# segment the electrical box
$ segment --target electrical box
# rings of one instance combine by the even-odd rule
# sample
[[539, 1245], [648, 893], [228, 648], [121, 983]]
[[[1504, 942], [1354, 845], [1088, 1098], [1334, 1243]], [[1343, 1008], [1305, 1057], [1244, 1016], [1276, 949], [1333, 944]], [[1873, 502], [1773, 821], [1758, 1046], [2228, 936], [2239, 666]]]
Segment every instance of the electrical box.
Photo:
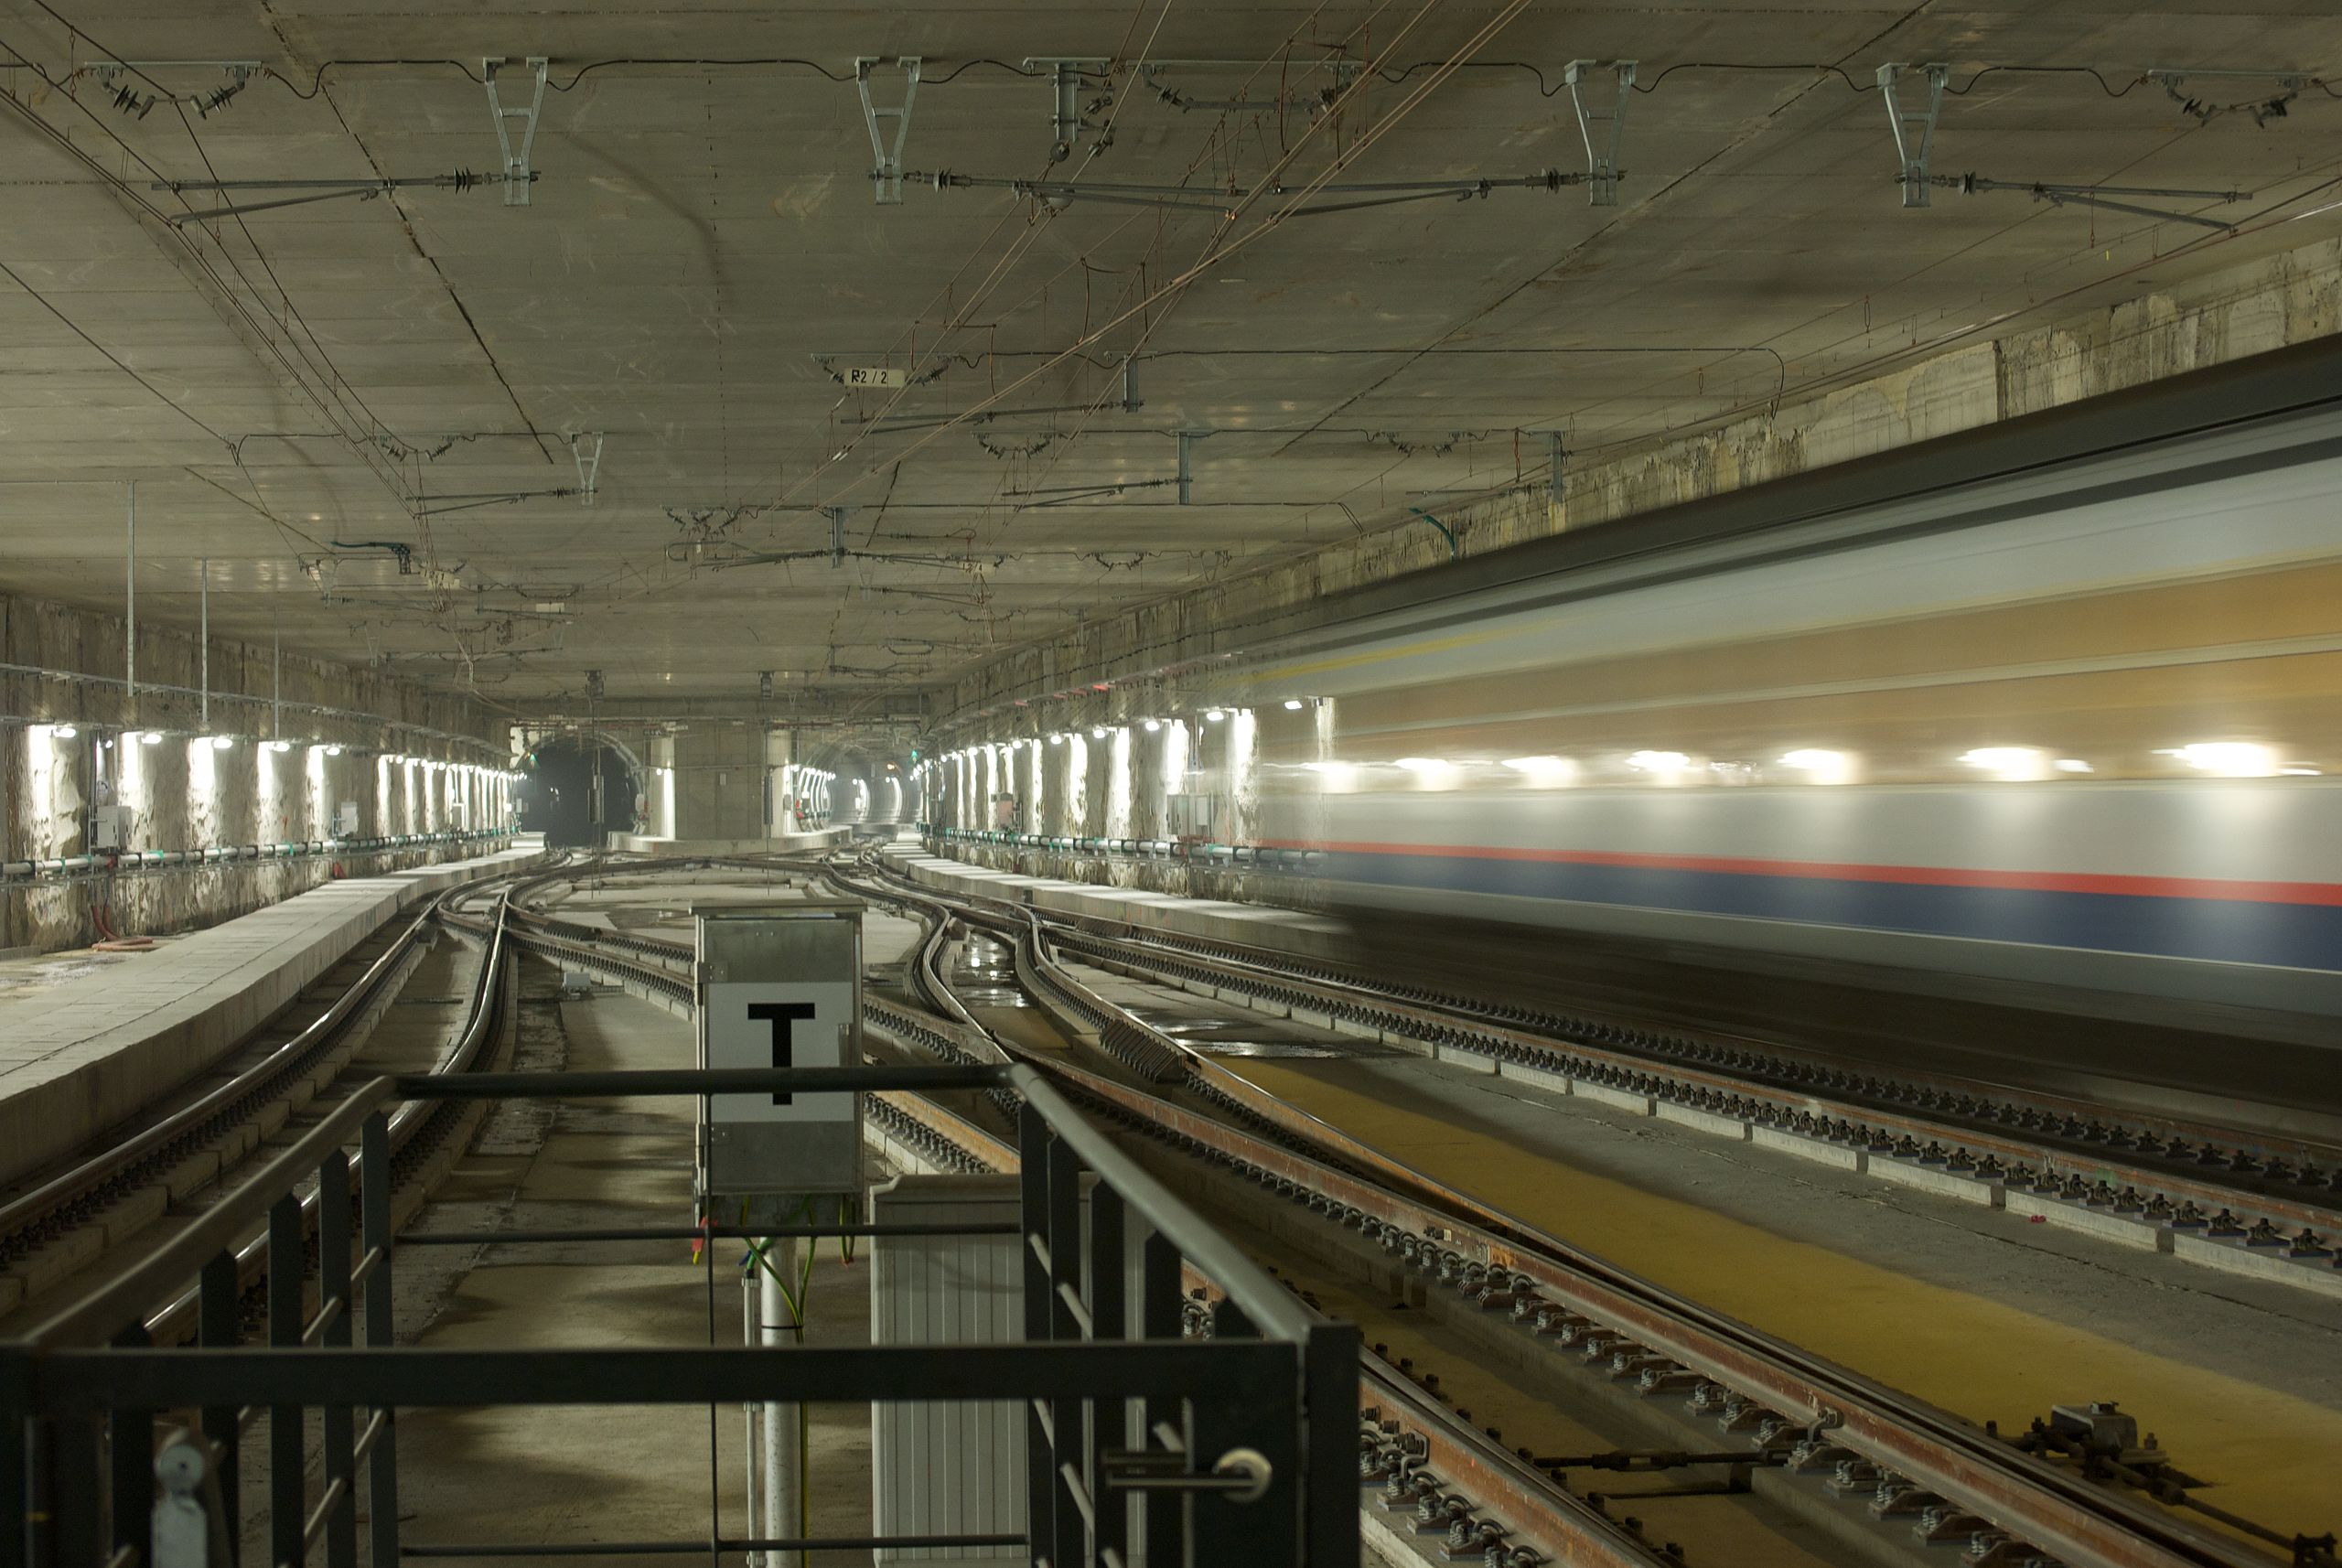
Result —
[[1220, 842], [1216, 832], [1220, 800], [1217, 795], [1198, 793], [1173, 793], [1166, 797], [1166, 831], [1167, 836], [1184, 841], [1211, 843]]
[[354, 838], [360, 833], [360, 810], [357, 800], [343, 800], [338, 804], [333, 825], [333, 834], [338, 838]]
[[132, 813], [129, 808], [118, 806], [99, 806], [91, 809], [90, 849], [93, 851], [121, 851], [129, 847], [128, 839], [131, 829]]
[[[766, 1069], [861, 1066], [862, 903], [853, 900], [808, 898], [769, 905], [695, 905], [699, 1066], [707, 1069]], [[696, 1185], [705, 1213], [736, 1217], [744, 1202], [768, 1212], [764, 1198], [860, 1192], [862, 1187], [861, 1096], [854, 1091], [717, 1095], [701, 1100]]]
[[[1021, 1401], [904, 1401], [871, 1405], [874, 1525], [881, 1537], [933, 1533], [1022, 1535], [1026, 1530], [1026, 1408]], [[1004, 1345], [1023, 1340], [1023, 1243], [1013, 1234], [887, 1236], [871, 1243], [871, 1342], [875, 1345]], [[986, 1222], [1015, 1227], [1021, 1217], [1020, 1181], [1015, 1176], [910, 1175], [872, 1190], [870, 1219], [901, 1229]], [[1025, 1547], [957, 1548], [948, 1554], [952, 1563], [1026, 1563]], [[947, 1554], [925, 1548], [881, 1548], [874, 1557], [878, 1565], [934, 1561]], [[1109, 1415], [1116, 1441], [1122, 1442], [1121, 1423]]]

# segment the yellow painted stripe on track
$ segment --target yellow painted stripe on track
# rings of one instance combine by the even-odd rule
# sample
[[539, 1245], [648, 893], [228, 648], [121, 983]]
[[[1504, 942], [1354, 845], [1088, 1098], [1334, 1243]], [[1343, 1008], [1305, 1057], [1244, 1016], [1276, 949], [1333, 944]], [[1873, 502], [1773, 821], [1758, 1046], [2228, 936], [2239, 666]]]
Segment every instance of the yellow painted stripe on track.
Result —
[[1967, 1418], [2019, 1432], [2055, 1404], [2112, 1398], [2154, 1434], [2178, 1467], [2208, 1482], [2204, 1499], [2280, 1530], [2319, 1533], [2342, 1522], [2342, 1411], [2165, 1358], [2089, 1331], [2090, 1302], [2077, 1298], [2070, 1324], [1931, 1283], [1618, 1182], [1333, 1081], [1349, 1070], [1345, 1062], [1284, 1063], [1230, 1058], [1219, 1064], [1406, 1164], [1588, 1251], [1775, 1336]]

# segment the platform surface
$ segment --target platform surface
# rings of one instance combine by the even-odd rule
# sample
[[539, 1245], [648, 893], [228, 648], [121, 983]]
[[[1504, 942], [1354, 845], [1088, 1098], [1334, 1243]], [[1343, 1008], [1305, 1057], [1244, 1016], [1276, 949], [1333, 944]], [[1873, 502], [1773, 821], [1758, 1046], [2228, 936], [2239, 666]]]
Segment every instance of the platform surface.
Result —
[[846, 842], [853, 836], [850, 827], [834, 827], [808, 832], [776, 832], [766, 837], [722, 839], [709, 838], [675, 838], [628, 833], [614, 835], [611, 847], [619, 851], [665, 856], [741, 856], [787, 853], [831, 847]]
[[1059, 914], [1111, 919], [1179, 935], [1277, 949], [1294, 954], [1336, 959], [1350, 953], [1355, 947], [1348, 927], [1335, 917], [1274, 906], [1193, 897], [1168, 892], [1040, 877], [933, 856], [915, 843], [885, 846], [879, 853], [911, 878], [936, 889], [1030, 904]]
[[[477, 858], [426, 865], [378, 876], [339, 880], [205, 929], [165, 940], [153, 950], [129, 955], [59, 954], [34, 962], [30, 980], [0, 997], [0, 1182], [12, 1181], [58, 1157], [208, 1067], [392, 917], [425, 897], [457, 884], [531, 864], [543, 855], [542, 844], [525, 840], [523, 846]], [[61, 969], [68, 977], [43, 983]]]

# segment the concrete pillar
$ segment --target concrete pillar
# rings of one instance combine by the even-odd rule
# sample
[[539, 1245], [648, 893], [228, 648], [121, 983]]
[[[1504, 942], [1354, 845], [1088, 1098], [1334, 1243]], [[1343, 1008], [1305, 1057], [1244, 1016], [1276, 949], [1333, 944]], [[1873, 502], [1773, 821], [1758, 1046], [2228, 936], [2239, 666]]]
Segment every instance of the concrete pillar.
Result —
[[1259, 722], [1253, 709], [1232, 709], [1224, 726], [1227, 732], [1223, 741], [1227, 806], [1221, 829], [1229, 843], [1250, 844], [1258, 839], [1258, 795]]
[[1058, 757], [1056, 825], [1046, 831], [1068, 836], [1082, 836], [1090, 831], [1088, 822], [1090, 736], [1085, 729], [1069, 733]]
[[794, 831], [793, 816], [789, 808], [789, 791], [793, 782], [794, 744], [792, 733], [785, 728], [773, 728], [764, 733], [763, 746], [762, 802], [759, 809], [766, 832], [776, 835]]
[[673, 736], [676, 804], [674, 837], [683, 840], [761, 840], [764, 834], [766, 749], [761, 726], [736, 721], [694, 725]]
[[[768, 1402], [761, 1411], [763, 1532], [767, 1539], [793, 1539], [805, 1534], [804, 1454], [799, 1404]], [[801, 1289], [805, 1277], [801, 1262], [809, 1243], [804, 1239], [768, 1239], [765, 1244], [772, 1265], [760, 1269], [760, 1343], [767, 1348], [802, 1345], [803, 1336], [799, 1304], [793, 1305], [781, 1282], [784, 1277]], [[761, 1554], [768, 1568], [800, 1568], [804, 1553], [770, 1552]]]
[[644, 831], [651, 835], [665, 838], [676, 837], [676, 747], [672, 736], [653, 736], [648, 747], [650, 774]]

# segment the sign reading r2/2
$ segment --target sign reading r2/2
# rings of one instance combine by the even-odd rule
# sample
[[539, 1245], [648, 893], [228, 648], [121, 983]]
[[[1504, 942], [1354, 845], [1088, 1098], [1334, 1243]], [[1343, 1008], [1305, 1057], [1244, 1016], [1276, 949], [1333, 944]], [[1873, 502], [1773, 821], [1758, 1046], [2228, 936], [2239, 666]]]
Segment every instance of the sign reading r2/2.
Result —
[[[707, 1065], [715, 1069], [849, 1067], [843, 1042], [853, 1037], [854, 987], [847, 983], [710, 983], [705, 989]], [[809, 1093], [719, 1094], [711, 1097], [710, 1120], [716, 1124], [757, 1122], [853, 1122], [855, 1100], [850, 1091]]]
[[905, 385], [905, 373], [901, 369], [876, 367], [854, 367], [843, 371], [844, 383], [852, 387], [898, 389]]

